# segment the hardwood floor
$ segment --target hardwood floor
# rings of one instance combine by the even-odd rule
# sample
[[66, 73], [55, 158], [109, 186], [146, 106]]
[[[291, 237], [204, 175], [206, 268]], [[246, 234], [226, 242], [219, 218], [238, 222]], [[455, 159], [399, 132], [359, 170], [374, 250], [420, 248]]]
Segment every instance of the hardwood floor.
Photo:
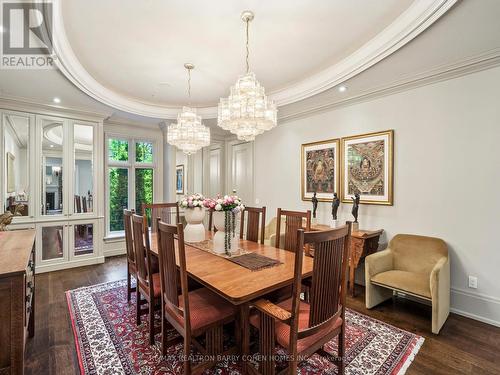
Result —
[[[348, 307], [388, 323], [423, 336], [426, 340], [407, 372], [408, 375], [451, 374], [500, 374], [500, 329], [489, 325], [453, 314], [449, 318], [438, 337], [431, 333], [431, 312], [430, 307], [398, 298], [387, 302], [371, 310], [365, 310], [363, 288], [358, 287], [356, 298], [348, 298]], [[104, 264], [37, 275], [36, 291], [37, 295], [36, 326], [35, 337], [28, 344], [26, 355], [26, 374], [79, 374], [79, 368], [65, 294], [66, 290], [94, 284], [126, 278], [126, 257], [109, 258]]]

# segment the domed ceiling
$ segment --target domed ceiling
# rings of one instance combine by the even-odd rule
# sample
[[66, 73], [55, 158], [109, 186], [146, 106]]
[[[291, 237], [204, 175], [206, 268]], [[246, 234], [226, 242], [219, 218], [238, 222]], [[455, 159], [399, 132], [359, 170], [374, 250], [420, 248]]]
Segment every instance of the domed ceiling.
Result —
[[60, 70], [76, 85], [95, 99], [121, 110], [140, 115], [153, 117], [174, 118], [180, 106], [187, 104], [185, 62], [192, 62], [196, 67], [192, 74], [192, 105], [199, 108], [203, 117], [215, 117], [218, 99], [228, 95], [230, 87], [244, 70], [244, 26], [239, 13], [250, 8], [256, 15], [250, 26], [250, 66], [268, 94], [280, 105], [296, 102], [335, 86], [366, 69], [401, 47], [446, 12], [456, 0], [349, 0], [291, 0], [253, 1], [218, 0], [214, 2], [203, 0], [182, 1], [90, 0], [57, 1], [54, 40]]

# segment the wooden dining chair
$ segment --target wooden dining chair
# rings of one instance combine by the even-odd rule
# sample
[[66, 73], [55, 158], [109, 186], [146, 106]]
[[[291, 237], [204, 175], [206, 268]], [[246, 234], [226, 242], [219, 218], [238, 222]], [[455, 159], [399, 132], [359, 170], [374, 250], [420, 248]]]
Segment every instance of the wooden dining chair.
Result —
[[[150, 250], [149, 233], [144, 231], [144, 220], [142, 216], [132, 214], [133, 237], [135, 256], [135, 260], [137, 268], [137, 282], [136, 295], [137, 299], [136, 310], [136, 321], [137, 325], [141, 325], [141, 315], [149, 313], [149, 340], [151, 345], [154, 345], [154, 312], [156, 308], [161, 306], [161, 297], [160, 274], [152, 272], [152, 266]], [[142, 309], [142, 305], [148, 303], [148, 309]]]
[[266, 214], [266, 208], [265, 206], [261, 208], [257, 207], [245, 207], [244, 211], [241, 213], [240, 230], [240, 239], [244, 239], [245, 219], [245, 213], [247, 213], [248, 222], [246, 228], [246, 232], [245, 239], [251, 241], [255, 242], [259, 242], [259, 218], [260, 220], [260, 243], [264, 245]]
[[[158, 221], [158, 249], [160, 264], [162, 308], [162, 353], [166, 355], [168, 346], [168, 329], [172, 326], [183, 337], [184, 345], [184, 374], [199, 373], [215, 365], [218, 357], [235, 353], [235, 347], [224, 351], [223, 334], [223, 326], [236, 320], [237, 311], [236, 307], [206, 288], [202, 288], [189, 292], [188, 287], [188, 277], [186, 267], [186, 258], [182, 224], [172, 225]], [[190, 361], [191, 351], [193, 346], [209, 359], [193, 366]], [[198, 340], [199, 336], [204, 336], [205, 346]], [[177, 238], [178, 255], [176, 260], [175, 242]], [[177, 265], [180, 271], [180, 277], [177, 277]]]
[[[275, 338], [280, 345], [286, 349], [291, 359], [286, 373], [293, 375], [297, 374], [298, 358], [306, 358], [316, 353], [326, 357], [338, 366], [338, 374], [344, 375], [345, 365], [345, 309], [347, 282], [347, 272], [349, 251], [350, 223], [348, 225], [335, 229], [324, 231], [306, 232], [302, 229], [298, 229], [298, 239], [295, 260], [293, 290], [292, 297], [276, 305], [264, 299], [259, 300], [254, 303], [257, 312], [250, 319], [252, 325], [259, 329], [259, 341], [260, 353], [263, 359], [259, 367], [261, 373], [265, 375], [274, 374], [275, 369], [274, 362]], [[310, 299], [310, 303], [300, 300], [302, 272], [302, 266], [304, 254], [301, 250], [305, 244], [315, 244], [315, 251]], [[336, 356], [329, 354], [324, 349], [324, 345], [338, 336], [338, 351]]]
[[217, 232], [217, 230], [213, 222], [213, 214], [214, 210], [213, 209], [209, 209], [208, 211], [209, 213], [209, 217], [208, 230], [210, 231]]
[[133, 276], [137, 282], [137, 268], [135, 260], [134, 249], [133, 237], [132, 230], [132, 215], [135, 213], [133, 209], [131, 210], [124, 209], [123, 213], [125, 236], [126, 249], [127, 257], [127, 301], [131, 301], [131, 294], [137, 290], [131, 286], [131, 277]]
[[175, 224], [180, 223], [180, 218], [179, 207], [177, 201], [172, 203], [162, 203], [146, 204], [142, 204], [142, 215], [144, 218], [144, 223], [145, 229], [149, 229], [149, 225], [151, 228], [151, 233], [157, 233], [157, 218], [160, 218], [163, 222], [168, 223], [172, 223], [173, 216], [175, 215]]
[[[286, 249], [284, 250], [295, 252], [297, 248], [297, 243], [298, 239], [297, 234], [297, 229], [305, 229], [305, 231], [311, 231], [311, 211], [309, 210], [304, 212], [285, 210], [278, 208], [277, 211], [276, 234], [276, 247]], [[285, 216], [284, 244], [281, 243], [281, 234], [282, 216]], [[309, 246], [306, 246], [305, 250], [307, 255]], [[305, 220], [305, 226], [304, 228], [303, 220]]]

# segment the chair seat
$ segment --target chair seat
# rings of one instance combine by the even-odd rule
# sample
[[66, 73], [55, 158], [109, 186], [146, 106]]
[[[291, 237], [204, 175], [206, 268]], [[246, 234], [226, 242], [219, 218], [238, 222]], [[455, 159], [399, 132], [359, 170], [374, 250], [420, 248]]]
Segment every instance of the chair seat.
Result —
[[427, 299], [431, 299], [430, 282], [429, 275], [427, 274], [410, 272], [398, 270], [392, 270], [377, 274], [371, 278], [372, 282], [379, 285], [386, 286], [389, 288], [405, 291]]
[[[335, 321], [331, 322], [321, 330], [310, 336], [297, 341], [297, 352], [299, 353], [305, 350], [327, 335], [341, 327], [342, 323], [342, 319], [340, 317]], [[279, 344], [288, 350], [289, 350], [290, 335], [290, 326], [284, 322], [276, 321], [276, 339]], [[301, 300], [299, 310], [299, 331], [309, 328], [310, 305]], [[276, 305], [290, 312], [292, 308], [292, 299], [290, 298]], [[260, 317], [257, 312], [250, 317], [250, 322], [254, 327], [259, 328], [260, 324]]]
[[[191, 328], [193, 331], [202, 330], [202, 329], [218, 322], [224, 321], [237, 313], [236, 307], [225, 300], [221, 297], [205, 288], [201, 288], [193, 291], [189, 292], [189, 304], [191, 324]], [[166, 305], [165, 307], [169, 314], [174, 317], [182, 327], [185, 319]], [[183, 308], [184, 305], [182, 295], [179, 298], [179, 307]]]

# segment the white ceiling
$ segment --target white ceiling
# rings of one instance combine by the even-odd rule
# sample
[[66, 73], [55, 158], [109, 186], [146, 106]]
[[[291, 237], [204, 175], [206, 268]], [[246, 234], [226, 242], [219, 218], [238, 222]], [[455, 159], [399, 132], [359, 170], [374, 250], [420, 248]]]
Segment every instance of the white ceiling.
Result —
[[[500, 54], [500, 24], [497, 19], [500, 9], [500, 0], [482, 0], [480, 1], [460, 1], [449, 11], [423, 33], [406, 45], [369, 69], [345, 81], [349, 89], [344, 93], [339, 93], [335, 88], [327, 89], [322, 93], [279, 108], [279, 119], [317, 107], [347, 102], [352, 99], [383, 88], [396, 85], [402, 80], [410, 80], [414, 77], [431, 76], [435, 70], [455, 65], [460, 66], [486, 53]], [[59, 71], [0, 70], [0, 97], [18, 99], [60, 107], [102, 113], [117, 121], [125, 119], [157, 126], [159, 122], [165, 119], [158, 116], [146, 117], [133, 114], [107, 106], [85, 94], [77, 88]], [[51, 100], [56, 96], [62, 99], [61, 104], [55, 106]], [[198, 95], [196, 80], [192, 91], [194, 96]], [[220, 51], [219, 56], [226, 57], [234, 54]], [[236, 76], [228, 74], [227, 80], [232, 83]], [[205, 121], [208, 125], [216, 127], [214, 120]], [[262, 83], [267, 86], [266, 82], [259, 76]], [[266, 65], [275, 66], [271, 61]], [[199, 73], [198, 67], [193, 74]], [[236, 30], [239, 36], [241, 30]], [[255, 23], [259, 18], [258, 12]]]
[[192, 105], [200, 107], [216, 105], [220, 96], [228, 96], [229, 88], [244, 71], [244, 24], [239, 16], [244, 9], [252, 9], [256, 16], [250, 27], [250, 66], [268, 92], [277, 91], [330, 67], [350, 55], [381, 32], [412, 4], [413, 0], [314, 0], [276, 0], [259, 2], [248, 0], [220, 0], [214, 1], [198, 0], [139, 1], [133, 0], [74, 0], [61, 2], [66, 37], [76, 57], [85, 70], [102, 85], [118, 94], [138, 101], [169, 106], [181, 106], [187, 102], [185, 62], [193, 62], [196, 67], [192, 75]]

